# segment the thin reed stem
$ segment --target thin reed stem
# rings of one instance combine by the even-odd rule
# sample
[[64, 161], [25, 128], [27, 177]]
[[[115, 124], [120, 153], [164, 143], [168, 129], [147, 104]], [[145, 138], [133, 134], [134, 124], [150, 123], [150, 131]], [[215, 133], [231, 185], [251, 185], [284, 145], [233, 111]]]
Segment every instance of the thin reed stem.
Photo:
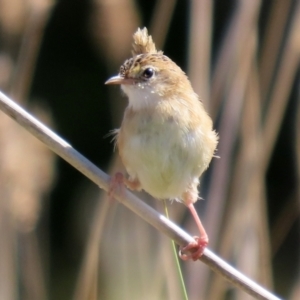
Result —
[[[175, 242], [172, 240], [171, 239], [172, 247], [175, 259], [178, 272], [179, 278], [182, 288], [183, 293], [184, 295], [184, 299], [188, 300], [188, 297], [186, 288], [183, 276], [182, 271], [178, 257]], [[166, 200], [163, 201], [164, 205], [164, 208], [166, 217], [169, 219], [169, 215], [167, 206], [166, 201]]]

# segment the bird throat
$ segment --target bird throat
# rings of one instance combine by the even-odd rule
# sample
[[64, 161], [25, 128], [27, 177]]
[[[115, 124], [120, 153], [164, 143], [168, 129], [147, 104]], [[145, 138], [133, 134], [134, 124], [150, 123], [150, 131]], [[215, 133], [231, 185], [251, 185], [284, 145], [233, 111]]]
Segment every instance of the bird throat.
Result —
[[137, 85], [123, 85], [121, 86], [123, 91], [128, 97], [129, 103], [129, 107], [134, 110], [136, 111], [146, 109], [152, 109], [161, 101], [163, 101], [162, 97], [149, 85], [140, 83], [135, 84]]

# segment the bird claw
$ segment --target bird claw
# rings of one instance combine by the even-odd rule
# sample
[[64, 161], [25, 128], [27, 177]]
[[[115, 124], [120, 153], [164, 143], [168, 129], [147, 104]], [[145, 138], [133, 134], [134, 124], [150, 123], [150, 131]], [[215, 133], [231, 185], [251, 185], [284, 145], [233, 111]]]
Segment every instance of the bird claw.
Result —
[[[208, 244], [208, 238], [207, 236], [201, 237], [194, 236], [195, 242], [192, 242], [187, 245], [183, 247], [180, 247], [179, 252], [179, 257], [183, 260], [185, 261], [191, 259], [194, 261], [198, 260], [203, 254], [205, 249]], [[188, 254], [183, 252], [189, 252]]]
[[124, 178], [124, 183], [128, 189], [129, 188], [131, 190], [136, 191], [140, 191], [141, 189], [141, 185], [138, 179], [130, 179], [130, 178], [128, 179]]
[[109, 198], [112, 199], [114, 198], [114, 194], [116, 193], [120, 193], [123, 194], [124, 192], [124, 176], [121, 172], [117, 172], [114, 176], [113, 175], [110, 181], [108, 193]]

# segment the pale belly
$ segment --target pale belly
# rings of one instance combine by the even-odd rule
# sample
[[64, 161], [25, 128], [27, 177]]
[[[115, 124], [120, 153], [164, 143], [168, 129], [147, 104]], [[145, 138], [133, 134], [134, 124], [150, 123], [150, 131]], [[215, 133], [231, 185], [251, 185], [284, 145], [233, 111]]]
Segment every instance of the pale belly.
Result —
[[160, 199], [181, 199], [183, 193], [192, 186], [197, 186], [199, 182], [198, 178], [207, 167], [209, 161], [204, 157], [206, 154], [202, 150], [201, 132], [197, 131], [184, 131], [179, 128], [172, 122], [161, 124], [145, 124], [145, 126], [141, 126], [128, 134], [126, 128], [122, 128], [120, 134], [122, 134], [122, 146], [119, 150], [122, 160], [131, 179], [138, 179], [143, 189], [154, 197]]

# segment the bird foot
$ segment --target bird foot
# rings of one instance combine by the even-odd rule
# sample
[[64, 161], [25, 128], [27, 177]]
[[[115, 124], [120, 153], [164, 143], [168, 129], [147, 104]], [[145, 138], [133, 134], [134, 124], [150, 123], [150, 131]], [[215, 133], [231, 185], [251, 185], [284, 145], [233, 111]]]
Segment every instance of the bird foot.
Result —
[[129, 188], [131, 190], [136, 191], [140, 191], [141, 189], [141, 185], [138, 179], [133, 179], [129, 178], [129, 179], [124, 178], [124, 182], [128, 189]]
[[121, 172], [117, 172], [114, 176], [113, 175], [110, 181], [108, 193], [109, 198], [112, 199], [114, 198], [114, 194], [116, 193], [120, 193], [123, 194], [124, 192], [124, 176]]
[[[198, 260], [203, 254], [203, 253], [205, 249], [208, 244], [208, 237], [206, 236], [200, 237], [194, 236], [195, 242], [192, 242], [187, 245], [188, 246], [180, 247], [179, 253], [179, 257], [183, 260], [185, 261], [191, 259], [194, 261]], [[189, 252], [188, 254], [182, 252]]]

